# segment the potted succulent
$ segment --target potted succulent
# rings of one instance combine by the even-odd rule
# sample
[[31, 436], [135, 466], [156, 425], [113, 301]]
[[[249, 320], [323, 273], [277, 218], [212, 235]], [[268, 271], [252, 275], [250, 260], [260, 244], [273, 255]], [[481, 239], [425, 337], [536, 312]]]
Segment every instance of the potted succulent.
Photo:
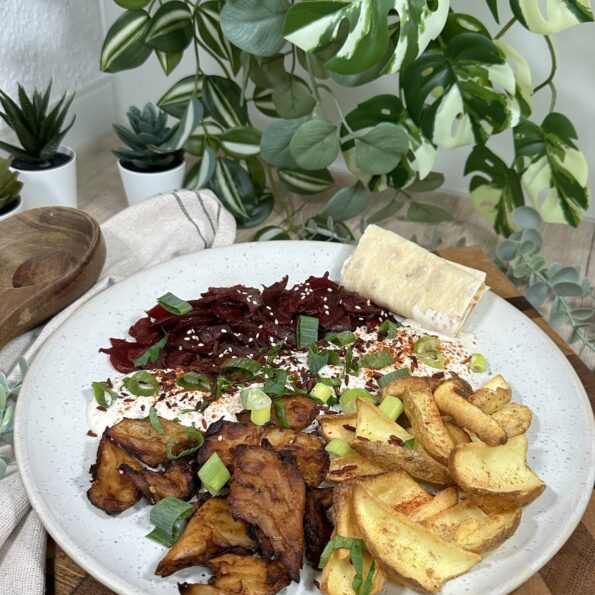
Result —
[[18, 174], [10, 169], [8, 159], [0, 159], [0, 221], [6, 218], [21, 211], [23, 203], [20, 193], [23, 185], [18, 179]]
[[157, 194], [181, 188], [185, 176], [184, 144], [202, 117], [202, 105], [196, 100], [190, 103], [182, 120], [171, 127], [167, 125], [168, 114], [148, 102], [142, 110], [132, 105], [127, 113], [131, 129], [114, 123], [114, 130], [127, 147], [114, 149], [113, 153], [119, 160], [119, 170], [129, 204], [134, 204]]
[[74, 94], [67, 98], [65, 93], [55, 105], [50, 106], [51, 82], [43, 93], [36, 90], [30, 98], [22, 86], [18, 86], [18, 105], [8, 94], [0, 90], [0, 115], [16, 135], [21, 145], [20, 147], [0, 140], [0, 148], [8, 152], [12, 157], [11, 169], [19, 172], [24, 188], [22, 193], [25, 209], [52, 205], [77, 206], [76, 159], [75, 152], [70, 148], [60, 144], [74, 123], [75, 117], [65, 126], [65, 122]]

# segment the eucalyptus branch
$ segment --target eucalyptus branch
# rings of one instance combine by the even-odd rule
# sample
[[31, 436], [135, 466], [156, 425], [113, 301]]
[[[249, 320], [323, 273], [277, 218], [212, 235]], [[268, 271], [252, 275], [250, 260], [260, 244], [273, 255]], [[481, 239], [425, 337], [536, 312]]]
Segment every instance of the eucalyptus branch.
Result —
[[496, 35], [495, 38], [496, 40], [499, 39], [505, 35], [512, 26], [516, 23], [517, 19], [516, 17], [512, 17], [502, 28]]

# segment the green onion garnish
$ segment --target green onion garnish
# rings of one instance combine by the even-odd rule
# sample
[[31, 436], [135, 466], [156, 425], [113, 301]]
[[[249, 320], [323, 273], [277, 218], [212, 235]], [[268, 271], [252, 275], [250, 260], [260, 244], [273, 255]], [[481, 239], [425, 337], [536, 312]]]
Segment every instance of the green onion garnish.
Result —
[[326, 350], [320, 351], [316, 345], [310, 345], [307, 357], [307, 364], [309, 369], [312, 374], [318, 374], [319, 371], [329, 363], [329, 358], [330, 350]]
[[426, 352], [419, 354], [418, 358], [419, 358], [421, 362], [430, 367], [441, 369], [445, 368], [445, 360], [444, 356], [441, 351], [431, 350]]
[[282, 349], [285, 344], [285, 341], [279, 341], [271, 346], [266, 353], [266, 359], [269, 364], [278, 356]]
[[354, 333], [350, 331], [344, 331], [340, 332], [330, 332], [326, 334], [324, 338], [328, 341], [342, 347], [354, 342], [356, 338]]
[[353, 364], [353, 352], [351, 347], [346, 350], [345, 355], [345, 359], [343, 372], [343, 376], [349, 375], [353, 371], [355, 375], [359, 372], [359, 368]]
[[169, 292], [158, 298], [157, 303], [169, 312], [180, 316], [186, 314], [192, 310], [191, 304], [186, 301], [179, 298], [170, 292]]
[[[109, 407], [117, 400], [118, 396], [116, 392], [110, 388], [106, 382], [92, 382], [92, 387], [94, 394], [95, 399], [99, 406], [104, 407]], [[108, 402], [105, 395], [109, 396], [109, 402]]]
[[338, 438], [333, 438], [325, 447], [325, 449], [329, 454], [339, 456], [343, 456], [355, 453], [355, 450], [351, 448], [349, 444], [345, 441]]
[[218, 375], [215, 385], [215, 389], [214, 400], [221, 398], [224, 390], [233, 385], [233, 383], [224, 377]]
[[136, 396], [152, 396], [156, 395], [159, 389], [159, 384], [155, 376], [146, 371], [140, 371], [135, 373], [131, 376], [124, 379], [123, 383], [128, 392]]
[[317, 382], [316, 384], [310, 392], [310, 396], [311, 396], [325, 403], [327, 402], [329, 398], [335, 394], [333, 388], [322, 382]]
[[150, 521], [156, 527], [146, 536], [166, 547], [171, 547], [178, 541], [183, 529], [184, 520], [191, 516], [195, 510], [193, 505], [172, 496], [167, 496], [152, 507], [150, 515]]
[[318, 318], [302, 315], [300, 315], [297, 322], [296, 333], [296, 342], [298, 348], [307, 348], [310, 344], [318, 341], [318, 334], [319, 322]]
[[279, 420], [280, 425], [284, 428], [288, 428], [289, 426], [286, 415], [285, 408], [284, 404], [282, 399], [274, 399], [273, 402], [277, 416]]
[[163, 338], [148, 348], [143, 354], [133, 361], [133, 365], [136, 367], [141, 367], [149, 363], [153, 363], [157, 360], [161, 350], [167, 344], [168, 340], [168, 334], [166, 333]]
[[152, 405], [149, 410], [149, 417], [150, 423], [153, 429], [160, 435], [164, 434], [164, 429], [158, 418], [158, 415], [156, 410]]
[[474, 373], [481, 373], [487, 371], [487, 362], [485, 358], [482, 354], [478, 353], [471, 353], [469, 362], [471, 369]]
[[262, 367], [260, 363], [250, 358], [239, 357], [235, 357], [227, 360], [223, 363], [222, 368], [225, 369], [237, 369], [245, 371], [254, 376], [260, 371]]
[[398, 328], [402, 326], [400, 323], [395, 323], [389, 320], [385, 320], [382, 324], [380, 324], [377, 330], [378, 334], [382, 335], [386, 335], [386, 338], [391, 339], [395, 339], [398, 335]]
[[189, 390], [196, 390], [204, 392], [207, 392], [211, 390], [211, 381], [208, 376], [192, 371], [184, 374], [176, 378], [176, 385]]
[[415, 438], [412, 438], [405, 441], [404, 442], [402, 447], [405, 449], [413, 449], [415, 444]]
[[215, 451], [198, 471], [198, 477], [200, 478], [202, 487], [208, 491], [211, 495], [216, 496], [218, 495], [223, 487], [229, 480], [231, 476], [228, 470], [221, 460], [217, 453]]
[[439, 338], [434, 336], [425, 336], [414, 342], [413, 347], [414, 353], [419, 354], [439, 349], [441, 343]]
[[370, 368], [375, 369], [380, 369], [390, 365], [394, 363], [394, 361], [390, 351], [385, 349], [380, 351], [372, 353], [362, 355], [360, 358], [360, 362], [362, 367]]
[[270, 420], [271, 408], [272, 402], [269, 396], [257, 387], [248, 387], [240, 391], [240, 397], [243, 408], [251, 411], [251, 421], [256, 425], [263, 425]]
[[400, 368], [389, 373], [383, 376], [378, 380], [378, 384], [379, 388], [382, 388], [392, 381], [398, 378], [402, 377], [411, 376], [410, 370], [407, 368]]
[[361, 388], [347, 388], [342, 393], [339, 400], [340, 405], [344, 413], [357, 413], [357, 399], [360, 398], [375, 404], [377, 402], [373, 395], [366, 390]]
[[[166, 444], [166, 452], [168, 460], [174, 460], [188, 456], [196, 452], [201, 447], [204, 442], [204, 437], [195, 427], [189, 427], [176, 433], [167, 439]], [[196, 446], [183, 450], [178, 453], [173, 452], [177, 443], [175, 437], [183, 435], [196, 440]]]
[[379, 405], [379, 409], [394, 421], [400, 416], [404, 409], [402, 401], [398, 398], [390, 395], [385, 397]]
[[258, 409], [252, 409], [250, 417], [252, 423], [259, 426], [262, 426], [269, 422], [271, 418], [271, 405]]

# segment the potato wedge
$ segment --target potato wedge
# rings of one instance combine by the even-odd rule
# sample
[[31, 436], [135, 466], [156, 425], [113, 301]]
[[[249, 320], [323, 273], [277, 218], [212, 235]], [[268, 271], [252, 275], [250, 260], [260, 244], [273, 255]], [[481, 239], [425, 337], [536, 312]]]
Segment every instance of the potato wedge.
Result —
[[493, 446], [506, 443], [507, 439], [506, 433], [495, 420], [457, 393], [455, 384], [449, 380], [440, 385], [434, 392], [434, 396], [437, 406], [443, 414], [448, 415], [453, 418], [458, 425], [476, 434], [478, 438], [487, 444]]
[[454, 447], [454, 443], [443, 422], [438, 408], [431, 392], [428, 388], [424, 390], [406, 390], [403, 395], [403, 402], [405, 413], [413, 428], [413, 433], [421, 443], [427, 453], [442, 464], [447, 465], [450, 452]]
[[[331, 555], [323, 571], [320, 586], [320, 590], [323, 595], [353, 595], [353, 590], [352, 583], [355, 576], [355, 570], [349, 559], [349, 554], [345, 557], [338, 556], [341, 550], [335, 550]], [[386, 574], [379, 564], [375, 563], [372, 585], [370, 592], [371, 595], [381, 592], [384, 587], [386, 580]], [[363, 576], [366, 577], [373, 559], [368, 553], [364, 553], [363, 560]]]
[[415, 437], [385, 414], [375, 404], [359, 399], [357, 401], [357, 412], [355, 437], [373, 441], [388, 442], [392, 436], [403, 442]]
[[403, 376], [393, 380], [384, 386], [379, 393], [381, 399], [389, 395], [402, 398], [407, 391], [423, 391], [428, 389], [432, 390], [438, 386], [441, 381], [434, 381], [428, 377], [408, 376]]
[[329, 468], [326, 479], [329, 482], [336, 483], [363, 476], [374, 475], [386, 472], [385, 468], [371, 461], [359, 454], [349, 454], [349, 455], [338, 457], [331, 457]]
[[496, 512], [514, 509], [525, 505], [536, 499], [545, 490], [545, 484], [526, 464], [527, 440], [525, 434], [510, 438], [506, 444], [492, 447], [479, 443], [457, 445], [450, 456], [449, 469], [457, 484], [486, 512]]
[[[355, 480], [344, 482], [336, 487], [333, 494], [333, 514], [335, 522], [335, 533], [344, 537], [362, 538], [361, 533], [354, 514], [352, 502], [354, 484]], [[336, 552], [340, 558], [349, 558], [349, 551], [345, 549], [338, 549]]]
[[386, 442], [379, 442], [367, 441], [357, 437], [350, 444], [357, 452], [374, 464], [379, 466], [384, 471], [390, 471], [399, 469], [405, 471], [414, 478], [438, 485], [450, 485], [454, 483], [447, 468], [436, 461], [423, 451], [412, 449], [406, 449], [400, 446]]
[[353, 504], [358, 524], [363, 535], [367, 548], [371, 555], [381, 563], [384, 569], [401, 581], [415, 588], [433, 592], [437, 592], [446, 581], [467, 571], [480, 561], [481, 557], [446, 541], [411, 520], [406, 516], [392, 510], [361, 485], [356, 485], [354, 489]]
[[511, 399], [512, 395], [512, 390], [506, 381], [501, 375], [497, 375], [468, 397], [468, 401], [480, 408], [484, 413], [491, 414], [508, 403]]
[[455, 445], [458, 444], [468, 443], [472, 441], [468, 434], [464, 430], [453, 423], [449, 421], [443, 421], [444, 425]]
[[488, 515], [470, 501], [464, 501], [427, 519], [422, 523], [425, 527], [439, 535], [445, 540], [453, 542], [467, 550], [480, 554], [497, 547], [512, 535], [520, 522], [522, 510], [518, 508], [512, 511], [493, 515]]
[[374, 476], [362, 478], [357, 481], [363, 485], [372, 493], [395, 511], [408, 515], [420, 506], [431, 501], [433, 497], [427, 492], [406, 472], [399, 470], [389, 472]]
[[421, 522], [445, 510], [454, 506], [458, 503], [458, 492], [456, 487], [449, 487], [440, 491], [429, 501], [423, 504], [414, 510], [408, 515], [410, 519], [417, 522]]
[[329, 441], [336, 438], [349, 443], [355, 436], [355, 429], [357, 418], [356, 414], [348, 415], [329, 415], [319, 416], [318, 421], [319, 422], [318, 431], [325, 440]]
[[532, 420], [532, 414], [530, 409], [525, 405], [518, 403], [508, 403], [496, 411], [491, 415], [504, 430], [509, 438], [525, 433], [531, 424]]

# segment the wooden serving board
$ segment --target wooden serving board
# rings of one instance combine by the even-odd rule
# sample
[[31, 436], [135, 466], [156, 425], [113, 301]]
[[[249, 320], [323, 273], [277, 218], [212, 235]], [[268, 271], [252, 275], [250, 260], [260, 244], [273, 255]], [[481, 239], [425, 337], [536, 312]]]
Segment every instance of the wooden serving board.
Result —
[[[589, 506], [581, 522], [564, 546], [544, 568], [515, 591], [513, 595], [591, 595], [595, 593], [595, 497], [591, 497]], [[440, 255], [452, 261], [482, 270], [487, 273], [487, 283], [491, 289], [529, 317], [551, 337], [572, 365], [584, 385], [593, 408], [595, 399], [595, 376], [570, 348], [527, 301], [519, 291], [478, 247], [464, 247], [437, 251]], [[103, 586], [72, 561], [50, 538], [48, 542], [46, 571], [48, 595], [112, 595], [112, 591]]]

